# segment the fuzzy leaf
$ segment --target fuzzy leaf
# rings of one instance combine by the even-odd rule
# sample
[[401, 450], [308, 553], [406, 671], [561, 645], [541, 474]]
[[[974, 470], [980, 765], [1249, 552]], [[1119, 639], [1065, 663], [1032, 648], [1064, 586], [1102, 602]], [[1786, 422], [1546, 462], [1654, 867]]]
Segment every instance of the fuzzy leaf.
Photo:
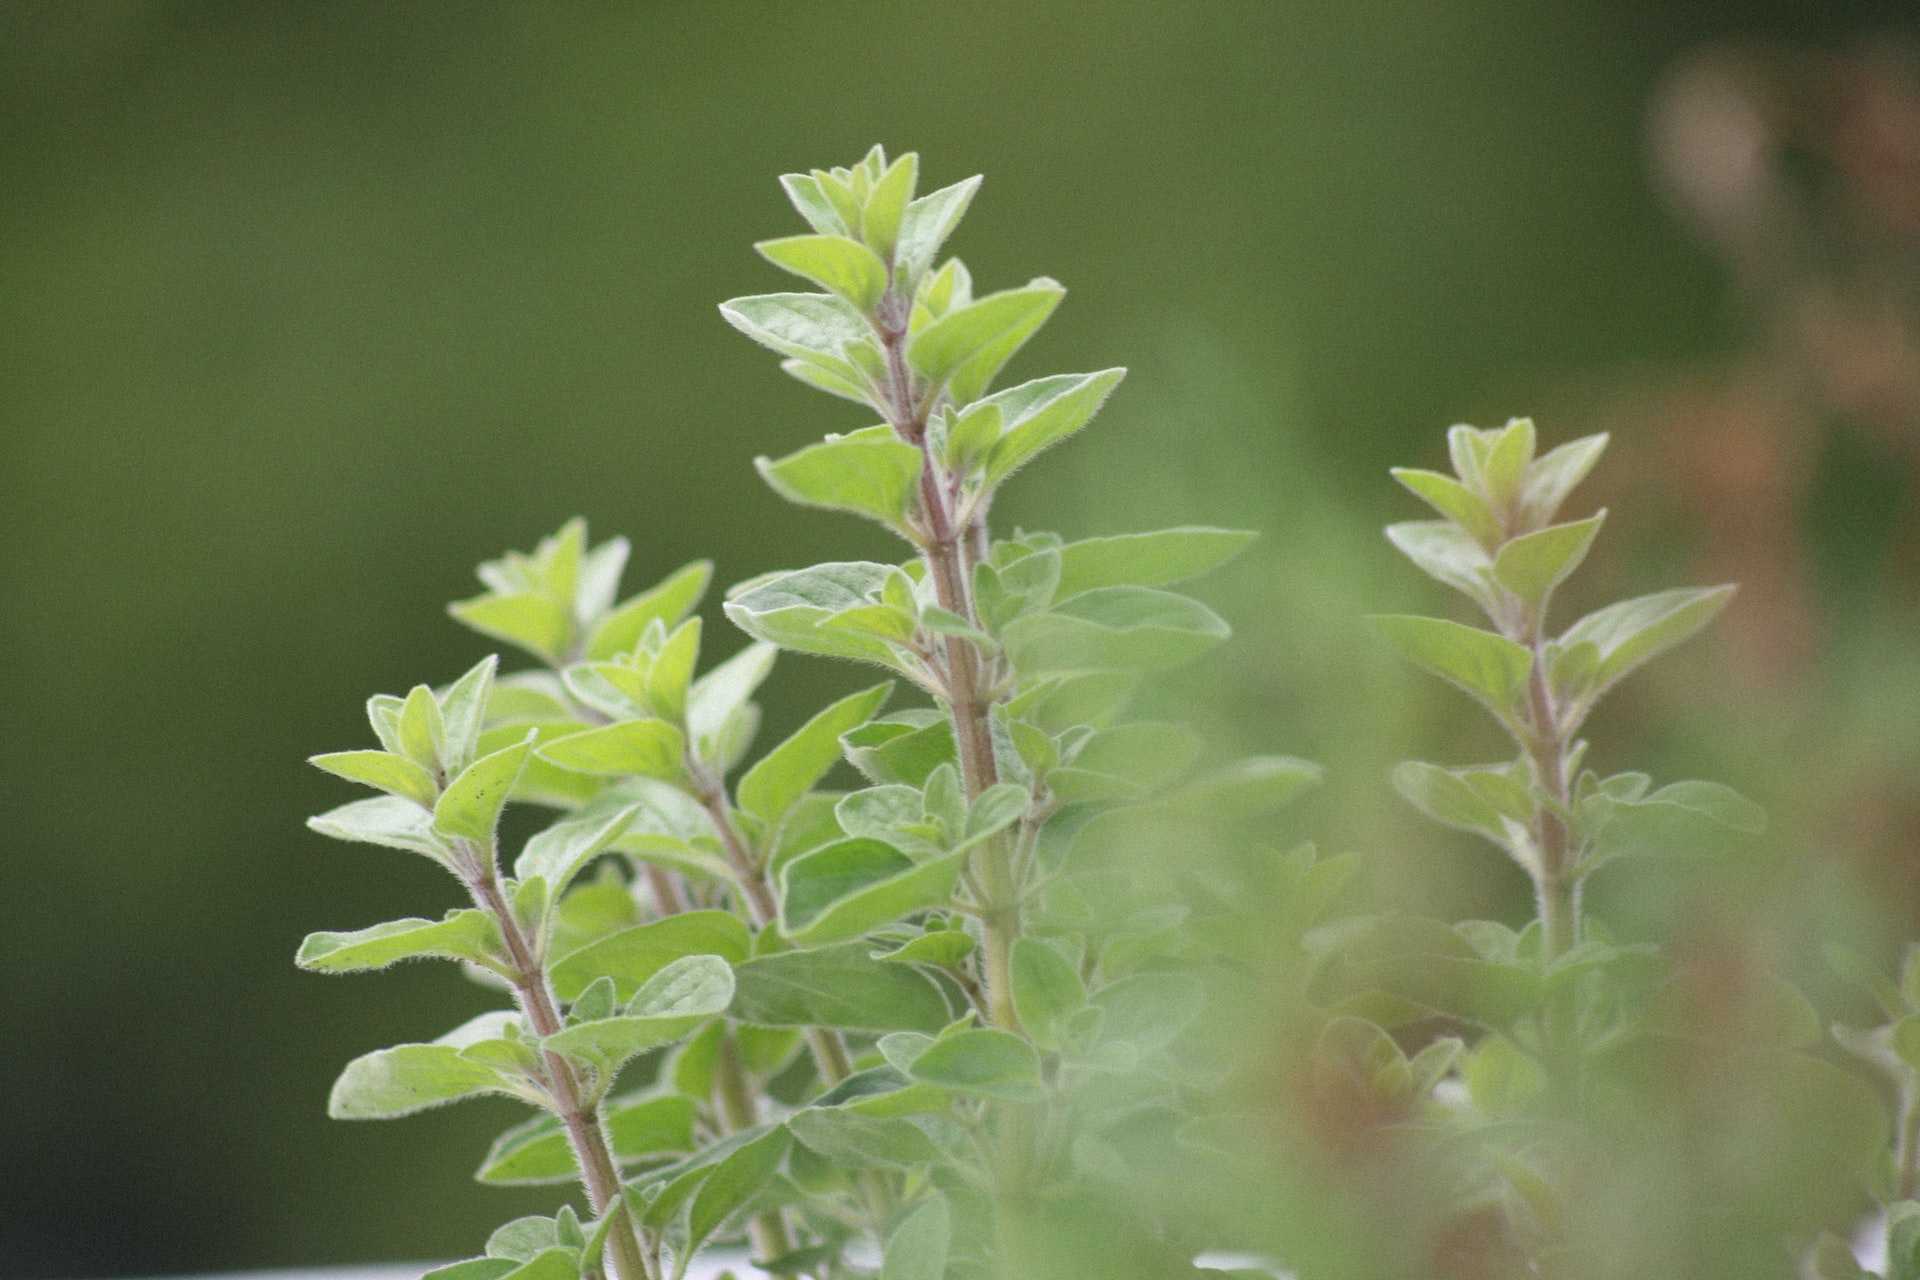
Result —
[[1076, 968], [1053, 947], [1036, 938], [1021, 938], [1014, 943], [1011, 966], [1011, 993], [1020, 1023], [1036, 1046], [1045, 1051], [1054, 1051], [1060, 1047], [1059, 1030], [1070, 1016], [1086, 1006], [1087, 1000], [1084, 985]]
[[437, 957], [497, 966], [504, 949], [494, 918], [488, 911], [471, 908], [452, 911], [440, 921], [401, 919], [346, 933], [317, 932], [306, 937], [295, 961], [299, 967], [318, 972], [354, 972], [381, 969], [403, 959]]
[[438, 798], [438, 787], [428, 771], [404, 756], [381, 750], [353, 750], [310, 757], [309, 763], [337, 776], [377, 788], [392, 795], [402, 797], [430, 810]]
[[879, 1280], [942, 1280], [947, 1274], [947, 1262], [950, 1246], [950, 1216], [945, 1198], [935, 1195], [916, 1207], [903, 1218], [888, 1239], [884, 1250]]
[[1400, 654], [1476, 697], [1502, 717], [1517, 707], [1531, 670], [1532, 657], [1524, 647], [1499, 635], [1449, 621], [1416, 616], [1388, 615], [1370, 618], [1377, 633]]
[[1585, 520], [1551, 526], [1516, 538], [1503, 545], [1493, 563], [1493, 574], [1500, 583], [1534, 609], [1542, 608], [1554, 589], [1577, 568], [1587, 553], [1606, 515], [1603, 510]]
[[989, 453], [984, 479], [988, 489], [996, 486], [1031, 459], [1087, 424], [1126, 374], [1125, 368], [1114, 368], [1091, 374], [1057, 375], [1035, 380], [998, 392], [982, 401], [999, 407], [1003, 420], [1002, 434]]
[[900, 531], [918, 494], [923, 459], [920, 450], [898, 439], [888, 427], [882, 426], [844, 436], [833, 436], [779, 460], [756, 459], [756, 468], [779, 495], [797, 504], [867, 516]]
[[916, 280], [931, 264], [942, 246], [965, 213], [982, 179], [978, 175], [910, 201], [903, 216], [894, 257], [897, 275], [904, 280]]
[[784, 355], [810, 361], [824, 356], [838, 364], [844, 348], [865, 338], [870, 329], [857, 311], [846, 301], [830, 295], [788, 293], [737, 298], [721, 305], [720, 312], [729, 323], [757, 342]]
[[980, 395], [993, 376], [1047, 318], [1065, 292], [1057, 282], [1040, 277], [1022, 288], [1002, 291], [947, 312], [918, 332], [910, 341], [906, 357], [913, 372], [933, 384], [948, 384], [955, 404], [967, 404]]
[[484, 842], [492, 840], [499, 816], [534, 744], [536, 734], [530, 731], [521, 741], [480, 758], [449, 783], [434, 807], [433, 826], [441, 834]]
[[976, 1028], [941, 1037], [913, 1060], [909, 1074], [920, 1082], [956, 1092], [1019, 1102], [1034, 1102], [1044, 1099], [1046, 1092], [1040, 1080], [1039, 1062], [1032, 1045], [1005, 1030]]
[[1649, 659], [1691, 637], [1716, 616], [1734, 593], [1731, 585], [1710, 588], [1670, 590], [1625, 601], [1600, 609], [1574, 623], [1559, 639], [1563, 647], [1589, 641], [1599, 650], [1599, 660], [1596, 679], [1601, 692]]
[[523, 592], [510, 594], [491, 593], [448, 605], [450, 615], [475, 631], [521, 648], [552, 667], [563, 663], [573, 636], [573, 622], [564, 607], [544, 593]]
[[757, 762], [741, 779], [737, 789], [740, 808], [771, 826], [777, 824], [790, 808], [838, 761], [842, 753], [841, 735], [868, 722], [890, 695], [893, 685], [888, 681], [841, 699], [814, 716], [803, 727]]
[[789, 862], [782, 872], [782, 930], [800, 946], [823, 945], [860, 938], [877, 928], [948, 900], [965, 858], [960, 853], [918, 864], [887, 844], [866, 837], [839, 841]]
[[940, 1152], [924, 1131], [903, 1118], [870, 1116], [840, 1107], [818, 1105], [801, 1110], [788, 1118], [787, 1127], [805, 1147], [844, 1168], [866, 1168], [886, 1166], [905, 1168], [933, 1163], [940, 1159]]
[[871, 661], [899, 669], [899, 661], [890, 645], [860, 633], [823, 626], [827, 620], [844, 610], [877, 602], [890, 567], [866, 562], [825, 564], [757, 579], [735, 588], [725, 607], [727, 615], [738, 627], [757, 639], [795, 651]]
[[1440, 473], [1416, 469], [1400, 468], [1391, 471], [1394, 478], [1444, 516], [1467, 531], [1483, 548], [1491, 550], [1503, 540], [1505, 532], [1499, 517], [1484, 499], [1454, 478]]
[[866, 945], [856, 943], [818, 949], [777, 953], [750, 960], [736, 968], [736, 993], [730, 1015], [741, 1021], [762, 1026], [820, 1026], [873, 1031], [937, 1031], [952, 1018], [947, 1003], [933, 982], [914, 968], [871, 959]]
[[610, 815], [602, 813], [559, 822], [530, 838], [514, 864], [515, 877], [526, 882], [537, 876], [545, 880], [553, 896], [558, 897], [585, 866], [625, 833], [640, 808], [636, 805], [625, 807]]
[[562, 768], [602, 776], [642, 776], [672, 782], [682, 777], [685, 738], [678, 728], [659, 718], [621, 721], [543, 743], [538, 752], [543, 759]]
[[460, 1056], [472, 1023], [431, 1044], [405, 1044], [363, 1055], [349, 1063], [333, 1087], [329, 1101], [329, 1115], [337, 1119], [395, 1118], [470, 1096], [486, 1093], [514, 1093], [518, 1092], [494, 1070]]
[[1059, 582], [1052, 596], [1061, 601], [1091, 589], [1124, 585], [1155, 587], [1191, 579], [1209, 572], [1239, 554], [1258, 535], [1249, 532], [1190, 526], [1152, 532], [1090, 539], [1061, 546]]
[[444, 863], [448, 856], [448, 848], [435, 832], [431, 814], [410, 800], [392, 796], [383, 796], [350, 803], [309, 819], [307, 826], [321, 834], [345, 841], [371, 843], [423, 854]]
[[1016, 668], [1026, 675], [1052, 671], [1111, 671], [1159, 669], [1184, 663], [1225, 639], [1230, 632], [1225, 622], [1199, 602], [1183, 596], [1146, 587], [1115, 586], [1088, 590], [1044, 613], [1017, 618], [1004, 629], [1002, 639]]
[[844, 299], [862, 312], [870, 310], [886, 289], [888, 277], [886, 264], [866, 245], [843, 236], [815, 234], [789, 237], [761, 242], [755, 245], [757, 251], [775, 265], [810, 280]]
[[688, 1221], [688, 1250], [698, 1249], [736, 1212], [747, 1205], [758, 1191], [775, 1176], [791, 1142], [791, 1136], [784, 1127], [778, 1127], [732, 1152], [702, 1182], [693, 1199]]
[[1388, 526], [1385, 531], [1388, 540], [1428, 576], [1463, 593], [1486, 609], [1492, 610], [1495, 594], [1488, 588], [1493, 564], [1483, 546], [1465, 529], [1450, 521], [1411, 521]]
[[1551, 521], [1570, 492], [1590, 473], [1608, 443], [1608, 434], [1601, 433], [1563, 444], [1537, 459], [1529, 469], [1521, 493], [1520, 522], [1522, 527], [1540, 527]]
[[643, 984], [620, 1016], [574, 1025], [545, 1038], [543, 1047], [560, 1053], [588, 1058], [609, 1074], [643, 1051], [677, 1040], [729, 1006], [734, 993], [733, 973], [725, 960], [716, 955], [694, 955], [670, 963]]
[[696, 605], [705, 592], [711, 577], [712, 563], [701, 559], [684, 566], [653, 587], [621, 603], [596, 624], [589, 633], [584, 648], [583, 657], [590, 661], [605, 661], [632, 650], [638, 645], [649, 624], [657, 620], [670, 629], [678, 625]]
[[608, 935], [562, 957], [553, 965], [551, 977], [557, 997], [571, 1002], [598, 976], [612, 977], [620, 999], [629, 999], [647, 982], [672, 963], [688, 956], [717, 955], [733, 965], [745, 961], [752, 945], [748, 925], [730, 913], [713, 909], [682, 912]]

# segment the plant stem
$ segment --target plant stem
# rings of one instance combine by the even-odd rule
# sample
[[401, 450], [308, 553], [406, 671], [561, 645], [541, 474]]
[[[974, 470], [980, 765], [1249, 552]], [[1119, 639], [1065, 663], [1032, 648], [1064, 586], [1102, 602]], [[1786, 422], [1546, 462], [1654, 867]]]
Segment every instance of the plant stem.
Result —
[[[607, 1238], [616, 1280], [646, 1280], [651, 1274], [630, 1214], [625, 1209], [618, 1167], [595, 1098], [570, 1061], [552, 1050], [542, 1050], [547, 1089], [560, 1112], [595, 1217], [618, 1205], [617, 1216]], [[503, 896], [491, 855], [484, 860], [473, 857], [467, 885], [477, 904], [496, 917], [510, 960], [515, 1000], [531, 1031], [543, 1038], [560, 1032], [564, 1023], [536, 952]]]
[[[1568, 802], [1566, 767], [1568, 730], [1555, 702], [1546, 677], [1543, 628], [1539, 619], [1533, 619], [1525, 640], [1533, 655], [1528, 691], [1529, 731], [1522, 740], [1538, 786], [1546, 791], [1553, 804], [1536, 804], [1531, 833], [1539, 863], [1535, 876], [1541, 932], [1541, 964], [1544, 972], [1579, 943], [1578, 880], [1574, 875], [1572, 837], [1562, 813]], [[1576, 993], [1570, 989], [1550, 1000], [1543, 1012], [1543, 1031], [1550, 1074], [1565, 1084], [1572, 1084], [1578, 1070]]]
[[[984, 517], [976, 516], [965, 529], [954, 527], [953, 494], [926, 438], [926, 416], [904, 358], [905, 326], [881, 331], [889, 375], [889, 422], [898, 436], [921, 449], [920, 504], [924, 553], [939, 606], [978, 627], [979, 620], [972, 600], [969, 562], [986, 540]], [[981, 894], [980, 913], [985, 930], [985, 974], [989, 1020], [993, 1026], [1019, 1031], [1019, 1023], [1011, 998], [1011, 951], [1021, 932], [1021, 898], [1013, 870], [1011, 851], [1002, 834], [984, 841], [969, 858]], [[973, 641], [963, 636], [942, 636], [946, 672], [945, 695], [967, 798], [972, 801], [999, 781], [992, 741], [989, 692], [983, 677], [983, 656]]]

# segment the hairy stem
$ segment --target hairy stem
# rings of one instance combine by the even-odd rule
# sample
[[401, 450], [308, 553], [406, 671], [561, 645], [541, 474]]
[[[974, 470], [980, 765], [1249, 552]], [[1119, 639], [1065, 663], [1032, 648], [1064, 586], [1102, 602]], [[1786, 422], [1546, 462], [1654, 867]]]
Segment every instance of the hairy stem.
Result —
[[[595, 1097], [572, 1063], [557, 1052], [542, 1050], [547, 1089], [560, 1113], [594, 1216], [601, 1216], [618, 1203], [621, 1207], [610, 1230], [607, 1243], [616, 1280], [648, 1280], [651, 1274], [630, 1214], [625, 1209], [618, 1167]], [[558, 1033], [564, 1025], [554, 996], [534, 948], [504, 897], [492, 859], [473, 859], [477, 871], [466, 881], [476, 903], [496, 917], [512, 968], [512, 982], [516, 1003], [532, 1031], [543, 1038]]]
[[[1568, 747], [1566, 721], [1556, 705], [1545, 672], [1544, 638], [1540, 621], [1534, 619], [1524, 640], [1534, 655], [1527, 694], [1530, 729], [1523, 741], [1537, 784], [1546, 791], [1554, 804], [1536, 804], [1531, 833], [1539, 863], [1535, 876], [1541, 932], [1541, 966], [1548, 969], [1579, 943], [1578, 881], [1575, 875], [1572, 835], [1560, 811], [1567, 806], [1566, 763]], [[1549, 1071], [1564, 1082], [1571, 1082], [1578, 1069], [1576, 993], [1571, 988], [1552, 999], [1542, 1014]]]

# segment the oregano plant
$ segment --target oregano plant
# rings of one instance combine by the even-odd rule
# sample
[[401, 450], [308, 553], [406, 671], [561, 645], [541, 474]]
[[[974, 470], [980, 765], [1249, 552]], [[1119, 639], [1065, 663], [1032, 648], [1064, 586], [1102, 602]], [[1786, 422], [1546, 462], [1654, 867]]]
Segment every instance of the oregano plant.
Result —
[[[502, 1226], [480, 1257], [434, 1272], [440, 1280], [535, 1280], [579, 1276], [676, 1280], [708, 1243], [744, 1238], [769, 1274], [900, 1279], [1023, 1275], [1038, 1207], [1090, 1198], [1081, 1157], [1107, 1117], [1081, 1096], [1177, 1111], [1188, 1088], [1178, 1040], [1204, 999], [1203, 963], [1165, 903], [1141, 900], [1123, 873], [1081, 855], [1079, 836], [1104, 814], [1230, 796], [1241, 809], [1282, 802], [1316, 776], [1303, 761], [1267, 757], [1188, 782], [1195, 743], [1179, 726], [1127, 718], [1124, 707], [1142, 675], [1198, 657], [1228, 635], [1214, 611], [1171, 588], [1232, 558], [1252, 535], [1200, 527], [1069, 541], [1049, 532], [997, 536], [988, 519], [997, 490], [1024, 464], [1089, 423], [1123, 372], [1051, 375], [995, 390], [1000, 371], [1049, 316], [1064, 292], [1049, 278], [977, 296], [968, 268], [940, 250], [975, 195], [978, 178], [919, 195], [917, 159], [873, 151], [855, 166], [782, 179], [809, 232], [760, 243], [761, 255], [814, 288], [733, 299], [721, 313], [801, 380], [859, 405], [849, 430], [758, 468], [792, 502], [871, 519], [902, 539], [902, 561], [832, 563], [767, 575], [729, 589], [725, 612], [751, 642], [701, 672], [703, 563], [623, 599], [624, 540], [592, 544], [581, 521], [479, 570], [486, 593], [451, 607], [455, 618], [536, 662], [504, 676], [490, 656], [452, 684], [370, 702], [376, 747], [315, 757], [318, 766], [383, 792], [312, 820], [319, 832], [424, 854], [451, 872], [470, 900], [445, 916], [309, 937], [299, 963], [334, 973], [438, 956], [511, 993], [511, 1005], [431, 1040], [377, 1051], [350, 1063], [332, 1092], [333, 1115], [388, 1118], [480, 1093], [515, 1096], [536, 1114], [500, 1137], [478, 1173], [488, 1183], [578, 1182], [581, 1205]], [[756, 755], [754, 694], [782, 650], [883, 667], [885, 680], [822, 709], [784, 741]], [[501, 848], [499, 818], [506, 803], [551, 807], [557, 818], [516, 850]], [[1156, 1228], [1128, 1233], [1165, 1264], [1191, 1269], [1188, 1243]], [[827, 786], [844, 759], [860, 785]]]

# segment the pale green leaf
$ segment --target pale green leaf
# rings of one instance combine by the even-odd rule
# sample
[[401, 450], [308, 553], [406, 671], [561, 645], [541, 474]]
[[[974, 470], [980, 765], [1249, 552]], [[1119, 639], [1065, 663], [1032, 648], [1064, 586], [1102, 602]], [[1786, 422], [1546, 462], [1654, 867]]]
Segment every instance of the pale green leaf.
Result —
[[711, 577], [711, 561], [700, 560], [684, 566], [653, 587], [621, 603], [592, 628], [583, 647], [583, 657], [590, 661], [605, 661], [632, 650], [638, 645], [649, 624], [657, 620], [670, 629], [683, 620], [703, 596]]
[[910, 340], [906, 358], [914, 373], [934, 384], [951, 383], [955, 403], [965, 404], [976, 398], [997, 371], [1051, 313], [1065, 291], [1057, 282], [1041, 277], [1020, 288], [993, 293], [938, 317]]
[[552, 764], [575, 771], [604, 776], [634, 775], [673, 782], [682, 776], [685, 739], [678, 728], [660, 719], [626, 720], [553, 740], [540, 746], [539, 756]]
[[1046, 1092], [1040, 1080], [1040, 1063], [1031, 1044], [1004, 1030], [978, 1027], [941, 1037], [913, 1060], [909, 1074], [917, 1081], [955, 1092], [1019, 1102], [1032, 1102], [1044, 1099]]
[[1058, 671], [1117, 671], [1157, 669], [1185, 663], [1225, 639], [1230, 632], [1225, 622], [1205, 606], [1185, 596], [1145, 587], [1115, 586], [1086, 591], [1044, 613], [1017, 618], [1003, 630], [1002, 640], [1016, 668], [1024, 674]]
[[1596, 611], [1573, 624], [1559, 639], [1562, 646], [1590, 642], [1599, 650], [1599, 660], [1596, 678], [1601, 693], [1638, 666], [1695, 634], [1717, 615], [1734, 593], [1732, 585], [1709, 588], [1670, 590], [1621, 602]]
[[1542, 609], [1555, 588], [1575, 570], [1584, 559], [1607, 513], [1603, 510], [1586, 520], [1550, 526], [1516, 538], [1503, 545], [1493, 563], [1493, 574], [1500, 583], [1533, 609]]
[[867, 723], [884, 703], [894, 687], [889, 681], [840, 699], [811, 718], [804, 726], [758, 761], [740, 780], [737, 793], [740, 808], [772, 826], [838, 761], [842, 753], [841, 735]]
[[433, 823], [436, 830], [445, 835], [483, 841], [492, 840], [499, 816], [534, 744], [535, 734], [530, 731], [522, 741], [480, 758], [449, 783], [434, 808]]
[[1493, 610], [1496, 597], [1489, 584], [1493, 564], [1483, 546], [1464, 528], [1449, 521], [1414, 521], [1389, 525], [1385, 531], [1388, 540], [1428, 576], [1467, 595], [1484, 609]]
[[726, 1010], [734, 994], [733, 972], [725, 960], [716, 955], [693, 955], [669, 963], [640, 987], [621, 1015], [565, 1028], [541, 1041], [545, 1049], [591, 1060], [609, 1074], [638, 1054], [686, 1036], [708, 1018]]
[[806, 360], [823, 356], [839, 360], [846, 347], [863, 339], [871, 329], [849, 302], [830, 295], [789, 293], [736, 298], [720, 306], [722, 317], [752, 339], [784, 355]]
[[630, 999], [642, 986], [673, 962], [694, 955], [715, 955], [734, 965], [746, 961], [752, 941], [747, 925], [731, 913], [715, 910], [694, 910], [679, 913], [610, 934], [564, 956], [553, 964], [551, 978], [557, 997], [570, 1002], [599, 976], [611, 977], [621, 1000]]
[[430, 810], [438, 797], [438, 787], [428, 771], [404, 756], [381, 750], [355, 750], [312, 756], [308, 762], [336, 776], [367, 785], [409, 800]]
[[781, 875], [781, 914], [783, 931], [800, 946], [820, 946], [859, 938], [879, 928], [949, 899], [964, 859], [959, 853], [918, 864], [887, 844], [869, 838], [853, 838], [833, 843], [786, 863]]
[[715, 1166], [712, 1173], [703, 1180], [693, 1200], [688, 1219], [688, 1249], [697, 1249], [734, 1214], [749, 1204], [754, 1196], [777, 1172], [792, 1138], [784, 1127], [778, 1127], [735, 1150]]
[[349, 1063], [333, 1087], [329, 1101], [329, 1115], [337, 1119], [393, 1118], [436, 1107], [462, 1098], [488, 1093], [515, 1093], [519, 1092], [493, 1070], [462, 1057], [459, 1047], [444, 1043], [402, 1045], [364, 1055]]
[[1394, 478], [1444, 516], [1467, 531], [1484, 548], [1490, 551], [1505, 538], [1505, 530], [1499, 517], [1484, 499], [1454, 478], [1437, 472], [1399, 467], [1391, 472]]
[[910, 1211], [893, 1230], [886, 1243], [879, 1280], [945, 1280], [950, 1244], [950, 1215], [944, 1197], [934, 1195]]
[[443, 722], [448, 755], [446, 767], [449, 774], [456, 774], [468, 767], [476, 757], [478, 744], [490, 702], [494, 678], [498, 663], [497, 655], [489, 655], [455, 681], [444, 694], [438, 695]]
[[893, 648], [886, 643], [860, 633], [823, 626], [828, 619], [845, 610], [876, 603], [890, 567], [867, 562], [822, 564], [811, 568], [771, 575], [735, 587], [725, 607], [728, 618], [753, 637], [794, 651], [865, 660], [903, 670]]
[[1013, 947], [1011, 965], [1011, 994], [1020, 1023], [1036, 1046], [1049, 1052], [1060, 1048], [1059, 1028], [1087, 1003], [1085, 988], [1076, 967], [1050, 945], [1040, 939], [1018, 938]]
[[400, 960], [433, 957], [467, 961], [498, 968], [503, 962], [504, 946], [492, 914], [484, 910], [469, 908], [452, 911], [440, 921], [417, 919], [397, 920], [346, 933], [317, 932], [306, 937], [295, 961], [299, 967], [318, 972], [352, 972], [382, 969]]
[[1522, 491], [1520, 507], [1520, 526], [1526, 528], [1540, 527], [1551, 521], [1568, 495], [1592, 470], [1608, 443], [1608, 434], [1600, 433], [1561, 445], [1542, 456], [1530, 466]]
[[755, 466], [775, 491], [793, 503], [868, 516], [895, 530], [903, 530], [907, 516], [918, 496], [923, 459], [920, 450], [898, 439], [888, 427], [882, 426], [844, 436], [833, 436], [779, 460], [756, 459]]
[[572, 640], [574, 623], [563, 606], [545, 594], [524, 592], [512, 594], [491, 593], [448, 605], [450, 615], [475, 631], [525, 650], [548, 665], [557, 666], [564, 662]]
[[932, 263], [942, 246], [966, 211], [981, 181], [978, 175], [911, 201], [903, 216], [894, 257], [896, 273], [901, 279], [910, 281], [918, 278]]
[[841, 1167], [854, 1169], [887, 1166], [905, 1168], [934, 1163], [940, 1159], [940, 1152], [923, 1130], [904, 1118], [871, 1116], [837, 1106], [817, 1105], [794, 1113], [785, 1124], [802, 1145]]
[[741, 1021], [766, 1026], [821, 1026], [870, 1031], [938, 1031], [953, 1016], [938, 988], [916, 968], [872, 960], [865, 944], [855, 943], [818, 949], [777, 953], [749, 960], [736, 969], [736, 993], [730, 1015]]
[[1209, 572], [1240, 553], [1258, 535], [1248, 532], [1189, 526], [1153, 532], [1089, 539], [1060, 547], [1060, 574], [1053, 598], [1064, 600], [1091, 589], [1123, 585], [1156, 587], [1191, 579]]
[[1127, 372], [1122, 367], [1091, 374], [1049, 376], [998, 392], [982, 401], [999, 406], [1003, 419], [1002, 434], [988, 456], [984, 483], [991, 489], [1038, 454], [1086, 426]]
[[893, 262], [903, 223], [917, 184], [919, 159], [915, 153], [906, 153], [893, 162], [872, 186], [863, 215], [861, 233], [867, 244], [883, 262]]
[[610, 815], [599, 813], [558, 822], [529, 839], [514, 865], [514, 875], [523, 882], [538, 877], [544, 878], [554, 896], [561, 894], [583, 868], [626, 832], [639, 810], [638, 805], [623, 807]]
[[888, 282], [887, 266], [871, 249], [858, 241], [841, 236], [816, 234], [788, 237], [761, 242], [755, 245], [756, 250], [775, 265], [810, 280], [844, 299], [862, 312], [870, 310], [885, 290]]
[[450, 849], [434, 830], [432, 815], [413, 801], [393, 796], [383, 796], [353, 802], [309, 819], [307, 825], [316, 832], [341, 840], [376, 844], [422, 854], [445, 863]]
[[1445, 620], [1414, 616], [1384, 615], [1369, 619], [1379, 635], [1404, 657], [1449, 681], [1488, 705], [1497, 715], [1511, 715], [1524, 693], [1533, 660], [1527, 649], [1499, 635]]

